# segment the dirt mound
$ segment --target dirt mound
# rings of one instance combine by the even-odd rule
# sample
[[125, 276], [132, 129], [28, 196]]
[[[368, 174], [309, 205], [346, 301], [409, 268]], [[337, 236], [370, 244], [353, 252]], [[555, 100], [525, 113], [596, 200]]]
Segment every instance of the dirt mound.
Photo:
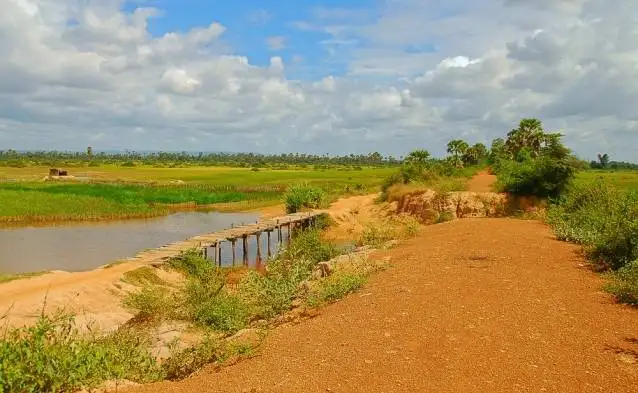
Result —
[[441, 193], [431, 190], [423, 190], [402, 195], [397, 202], [397, 212], [410, 214], [418, 218], [424, 222], [431, 222], [439, 220], [444, 216], [450, 219], [457, 218], [480, 217], [498, 217], [506, 215], [510, 210], [512, 203], [510, 199], [506, 194], [486, 192], [447, 192]]

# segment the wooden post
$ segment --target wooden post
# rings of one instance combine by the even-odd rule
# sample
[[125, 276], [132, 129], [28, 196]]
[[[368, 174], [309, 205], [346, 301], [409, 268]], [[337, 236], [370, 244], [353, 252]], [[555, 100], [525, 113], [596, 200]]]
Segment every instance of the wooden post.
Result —
[[231, 241], [232, 249], [232, 262], [234, 268], [236, 264], [236, 239], [232, 239]]
[[282, 227], [283, 226], [279, 225], [279, 220], [277, 220], [278, 227], [277, 225], [278, 233], [278, 240], [279, 246], [280, 248], [283, 241], [283, 238]]
[[213, 249], [213, 258], [212, 258], [214, 263], [217, 263], [217, 251], [218, 243], [214, 243], [212, 247]]
[[287, 236], [288, 243], [290, 243], [292, 235], [291, 234], [292, 227], [292, 223], [288, 223], [288, 227]]
[[267, 233], [267, 249], [268, 257], [269, 259], [272, 255], [271, 246], [271, 230], [268, 230]]
[[222, 252], [221, 241], [218, 245], [218, 264], [220, 268], [222, 265]]
[[203, 255], [204, 259], [208, 260], [208, 246], [207, 246], [203, 248]]
[[256, 250], [256, 264], [258, 267], [261, 263], [261, 244], [260, 240], [261, 234], [259, 231], [256, 235], [256, 241], [257, 245]]
[[248, 252], [247, 235], [243, 235], [243, 263], [246, 267], [248, 264]]

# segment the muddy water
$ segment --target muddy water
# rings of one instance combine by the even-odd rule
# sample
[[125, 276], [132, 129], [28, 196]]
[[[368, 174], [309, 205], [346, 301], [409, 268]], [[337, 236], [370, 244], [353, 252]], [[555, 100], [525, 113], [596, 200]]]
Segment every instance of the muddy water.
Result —
[[[254, 223], [258, 218], [255, 214], [204, 212], [183, 212], [157, 219], [128, 221], [108, 223], [91, 223], [79, 225], [0, 229], [0, 273], [18, 273], [57, 270], [62, 270], [71, 272], [90, 270], [109, 263], [121, 258], [130, 257], [145, 249], [159, 247], [168, 243], [199, 235], [221, 230], [244, 223]], [[226, 245], [222, 250], [222, 260], [225, 265], [233, 263], [230, 246]], [[249, 247], [249, 261], [254, 264], [256, 253], [256, 242], [252, 238]], [[266, 235], [262, 239], [262, 256], [266, 256]], [[241, 243], [238, 243], [237, 260], [241, 263]], [[271, 243], [274, 252], [277, 242], [277, 236], [272, 236]]]

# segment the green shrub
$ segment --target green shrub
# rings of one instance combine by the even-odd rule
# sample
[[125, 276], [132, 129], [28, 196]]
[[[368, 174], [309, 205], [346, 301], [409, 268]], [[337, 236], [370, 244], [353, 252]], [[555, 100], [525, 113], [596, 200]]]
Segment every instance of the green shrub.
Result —
[[354, 292], [366, 283], [366, 275], [359, 273], [353, 273], [339, 272], [322, 280], [316, 288], [308, 295], [307, 304], [312, 307], [316, 307], [342, 298], [349, 294]]
[[536, 196], [542, 198], [554, 198], [559, 196], [566, 188], [574, 177], [575, 171], [566, 160], [559, 160], [548, 157], [540, 157], [536, 159], [525, 159], [521, 162], [511, 161], [503, 161], [498, 170], [499, 177], [498, 184], [501, 190], [518, 196]]
[[123, 305], [128, 308], [137, 311], [140, 318], [145, 320], [148, 319], [160, 320], [175, 316], [175, 300], [166, 289], [162, 287], [149, 285], [142, 287], [141, 291], [129, 293], [123, 300]]
[[223, 345], [221, 341], [211, 337], [207, 337], [204, 341], [196, 345], [184, 349], [180, 351], [171, 351], [171, 355], [166, 361], [162, 363], [162, 368], [167, 380], [180, 380], [189, 376], [206, 365], [212, 363], [222, 360], [226, 357], [227, 352], [227, 348]]
[[319, 229], [312, 229], [298, 232], [289, 246], [282, 252], [281, 259], [288, 260], [301, 260], [308, 261], [312, 263], [316, 263], [329, 260], [341, 254], [341, 252], [334, 244], [325, 241], [321, 239], [321, 233]]
[[618, 301], [629, 304], [638, 305], [638, 260], [636, 260], [622, 268], [617, 272], [613, 273], [610, 277], [611, 281], [604, 287], [607, 291], [615, 295]]
[[192, 286], [189, 291], [190, 292], [189, 307], [190, 305], [193, 320], [204, 326], [227, 333], [234, 333], [246, 327], [251, 316], [251, 312], [247, 304], [238, 297], [225, 292], [221, 292], [209, 298], [201, 298], [200, 293], [194, 294]]
[[53, 318], [42, 316], [34, 326], [9, 331], [0, 340], [0, 390], [6, 392], [68, 392], [97, 386], [107, 380], [124, 379], [140, 382], [156, 381], [162, 377], [160, 369], [148, 351], [148, 343], [136, 336], [130, 331], [123, 330], [102, 338], [83, 337], [77, 332], [72, 316], [60, 315]]
[[318, 188], [304, 185], [298, 185], [290, 188], [286, 194], [284, 199], [285, 203], [286, 211], [288, 214], [295, 213], [305, 208], [315, 209], [321, 207], [325, 201], [325, 195], [324, 191]]
[[593, 182], [571, 186], [567, 194], [551, 207], [548, 213], [548, 221], [554, 228], [556, 234], [559, 239], [573, 242], [583, 245], [588, 255], [594, 262], [602, 264], [616, 270], [621, 268], [630, 262], [638, 258], [638, 192], [621, 191], [611, 184], [604, 182]]

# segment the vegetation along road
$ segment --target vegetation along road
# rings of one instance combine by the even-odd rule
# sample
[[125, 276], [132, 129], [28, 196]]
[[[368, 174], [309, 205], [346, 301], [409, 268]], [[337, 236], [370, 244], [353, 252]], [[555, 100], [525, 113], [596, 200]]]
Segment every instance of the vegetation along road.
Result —
[[[392, 268], [376, 275], [362, 291], [330, 306], [312, 320], [273, 331], [256, 357], [220, 370], [210, 367], [182, 382], [151, 385], [132, 389], [135, 393], [210, 391], [215, 392], [616, 392], [635, 392], [638, 381], [638, 314], [631, 307], [614, 304], [611, 296], [601, 291], [602, 279], [590, 270], [576, 246], [555, 240], [547, 226], [537, 221], [498, 218], [458, 220], [424, 228], [418, 236], [395, 249], [377, 253], [376, 258], [391, 257]], [[486, 175], [470, 183], [485, 185]]]

